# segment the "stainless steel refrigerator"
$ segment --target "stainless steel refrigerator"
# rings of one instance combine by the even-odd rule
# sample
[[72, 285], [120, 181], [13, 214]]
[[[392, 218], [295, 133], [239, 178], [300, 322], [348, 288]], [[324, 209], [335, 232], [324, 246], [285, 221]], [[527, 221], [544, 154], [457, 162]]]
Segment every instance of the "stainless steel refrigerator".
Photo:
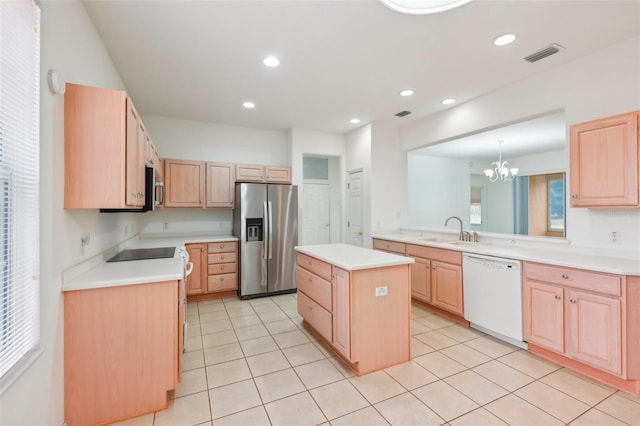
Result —
[[233, 235], [239, 239], [239, 282], [238, 293], [242, 299], [296, 291], [295, 269], [296, 263], [295, 247], [298, 241], [298, 231], [297, 226], [298, 208], [297, 185], [237, 183], [235, 189], [235, 207], [233, 215]]

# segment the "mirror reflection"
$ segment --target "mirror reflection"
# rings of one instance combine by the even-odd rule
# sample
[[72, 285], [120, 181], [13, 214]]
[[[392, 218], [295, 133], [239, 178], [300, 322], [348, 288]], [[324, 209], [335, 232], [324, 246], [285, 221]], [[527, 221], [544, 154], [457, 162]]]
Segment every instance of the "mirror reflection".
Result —
[[465, 230], [537, 236], [564, 237], [566, 224], [565, 217], [567, 150], [566, 125], [563, 111], [508, 126], [408, 152], [409, 225], [433, 228], [444, 228], [444, 219], [453, 215], [463, 218]]

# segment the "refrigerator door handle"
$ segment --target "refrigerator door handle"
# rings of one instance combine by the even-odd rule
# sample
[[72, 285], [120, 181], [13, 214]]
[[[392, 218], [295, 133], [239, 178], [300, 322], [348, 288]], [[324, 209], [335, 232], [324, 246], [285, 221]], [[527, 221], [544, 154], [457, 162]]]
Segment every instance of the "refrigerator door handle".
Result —
[[262, 247], [262, 259], [268, 259], [268, 245], [270, 242], [270, 237], [271, 235], [269, 229], [270, 229], [269, 224], [269, 217], [268, 212], [267, 201], [263, 201], [263, 219], [265, 224], [267, 228], [267, 232], [264, 235], [264, 239]]
[[268, 255], [268, 259], [272, 259], [272, 233], [273, 229], [272, 218], [272, 205], [271, 201], [268, 201]]

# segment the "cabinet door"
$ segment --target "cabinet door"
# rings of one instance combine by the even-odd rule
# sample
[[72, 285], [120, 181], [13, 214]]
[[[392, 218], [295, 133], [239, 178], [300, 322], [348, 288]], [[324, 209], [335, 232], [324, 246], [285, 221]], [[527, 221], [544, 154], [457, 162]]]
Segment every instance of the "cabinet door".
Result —
[[234, 174], [235, 168], [233, 164], [221, 163], [214, 163], [208, 162], [206, 165], [206, 207], [221, 208], [233, 208], [234, 204], [235, 181]]
[[141, 196], [144, 189], [144, 183], [140, 186], [141, 175], [144, 180], [144, 164], [140, 162], [144, 159], [140, 157], [141, 151], [140, 145], [144, 145], [144, 138], [140, 139], [141, 135], [140, 131], [141, 127], [141, 121], [131, 101], [127, 97], [126, 118], [126, 200], [126, 204], [132, 206], [140, 206], [144, 205], [144, 198]]
[[415, 258], [415, 263], [411, 264], [411, 287], [412, 297], [414, 297], [425, 302], [431, 302], [431, 262], [427, 259]]
[[189, 255], [190, 260], [193, 264], [193, 271], [187, 278], [187, 295], [195, 295], [204, 293], [207, 285], [206, 266], [206, 244], [187, 244], [186, 249]]
[[622, 375], [621, 342], [621, 308], [619, 299], [586, 293], [574, 290], [566, 290], [567, 298], [565, 302], [567, 316], [566, 341], [566, 354], [575, 359], [608, 371], [618, 375]]
[[271, 166], [265, 166], [265, 182], [274, 183], [280, 183], [291, 184], [291, 167]]
[[205, 172], [204, 163], [197, 161], [175, 160], [165, 160], [165, 207], [203, 207], [205, 179]]
[[638, 206], [638, 116], [636, 112], [571, 126], [570, 153], [570, 164], [571, 204], [575, 207], [602, 206]]
[[563, 288], [534, 281], [526, 280], [523, 283], [523, 335], [525, 341], [539, 345], [558, 352], [564, 352], [564, 321]]
[[241, 182], [264, 182], [264, 166], [259, 165], [241, 164], [236, 164], [236, 170], [235, 177], [236, 181]]
[[333, 347], [348, 359], [350, 359], [350, 283], [349, 272], [333, 266], [332, 274], [333, 322]]
[[431, 261], [431, 304], [459, 315], [463, 315], [464, 306], [463, 301], [462, 276], [462, 266], [445, 263], [435, 261]]
[[185, 336], [186, 328], [185, 330], [186, 302], [186, 284], [183, 279], [178, 282], [178, 344], [176, 380], [176, 388], [182, 379], [183, 359]]

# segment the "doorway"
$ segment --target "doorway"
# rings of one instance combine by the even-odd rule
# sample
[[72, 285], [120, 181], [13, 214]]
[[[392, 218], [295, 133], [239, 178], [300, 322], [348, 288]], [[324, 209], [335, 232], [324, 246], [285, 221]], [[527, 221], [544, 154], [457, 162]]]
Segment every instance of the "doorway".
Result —
[[341, 241], [341, 230], [338, 224], [342, 223], [341, 202], [342, 194], [340, 190], [342, 186], [339, 171], [340, 157], [313, 155], [303, 155], [303, 179], [301, 191], [300, 218], [300, 244], [306, 245], [317, 244], [327, 244]]
[[364, 211], [363, 207], [364, 203], [364, 178], [362, 168], [348, 173], [348, 202], [347, 240], [348, 244], [363, 247], [364, 243], [363, 233], [364, 227]]

